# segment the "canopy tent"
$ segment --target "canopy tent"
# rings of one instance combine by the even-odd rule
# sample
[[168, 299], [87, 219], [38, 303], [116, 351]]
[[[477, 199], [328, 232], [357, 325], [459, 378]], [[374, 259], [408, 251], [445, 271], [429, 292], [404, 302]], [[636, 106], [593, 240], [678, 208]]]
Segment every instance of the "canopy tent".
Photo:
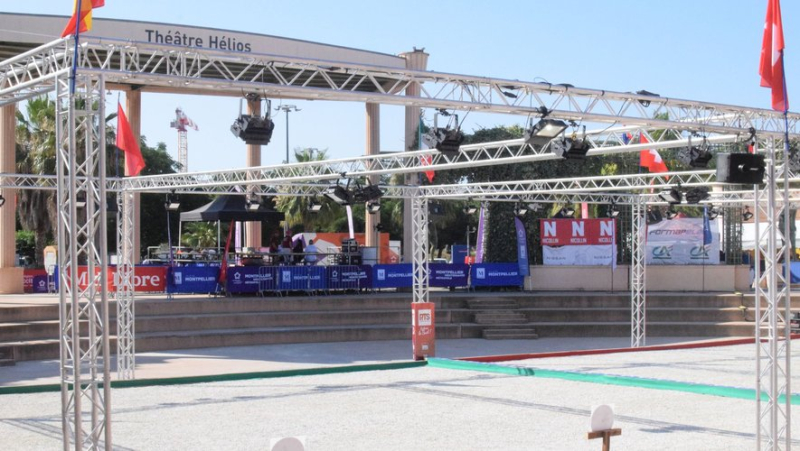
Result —
[[257, 221], [263, 221], [278, 222], [284, 220], [285, 216], [284, 213], [270, 209], [261, 204], [257, 210], [246, 210], [246, 197], [237, 195], [226, 195], [217, 198], [211, 202], [197, 209], [190, 211], [181, 213], [180, 218], [181, 222], [213, 221], [240, 221], [244, 222]]

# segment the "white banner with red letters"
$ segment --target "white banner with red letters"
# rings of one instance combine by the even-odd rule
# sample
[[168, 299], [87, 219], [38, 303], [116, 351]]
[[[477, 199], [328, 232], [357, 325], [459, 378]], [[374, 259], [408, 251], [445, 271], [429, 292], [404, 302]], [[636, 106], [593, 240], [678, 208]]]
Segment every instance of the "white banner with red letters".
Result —
[[614, 264], [616, 235], [615, 221], [612, 217], [607, 219], [542, 219], [540, 223], [540, 238], [543, 248], [543, 261], [544, 265], [569, 266], [606, 266]]

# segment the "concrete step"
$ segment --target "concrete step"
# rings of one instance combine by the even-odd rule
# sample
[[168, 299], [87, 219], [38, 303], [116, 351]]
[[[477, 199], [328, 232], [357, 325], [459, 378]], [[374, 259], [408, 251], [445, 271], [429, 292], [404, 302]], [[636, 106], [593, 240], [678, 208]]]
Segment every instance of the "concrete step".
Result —
[[525, 323], [529, 321], [526, 315], [521, 313], [511, 311], [505, 312], [500, 312], [495, 311], [491, 312], [476, 313], [474, 319], [475, 323], [485, 325], [508, 323]]
[[[521, 309], [517, 311], [525, 315], [529, 321], [556, 322], [594, 322], [601, 321], [616, 322], [629, 321], [631, 315], [630, 306], [623, 308], [587, 308], [583, 309], [545, 308], [537, 308]], [[662, 322], [698, 321], [703, 322], [719, 322], [740, 321], [745, 319], [743, 312], [738, 308], [655, 308], [649, 307], [647, 311], [647, 317], [649, 321]]]
[[483, 330], [483, 338], [488, 339], [536, 339], [538, 336], [535, 328], [504, 328], [500, 329], [492, 328]]
[[[653, 337], [668, 337], [683, 336], [706, 337], [754, 337], [754, 324], [750, 322], [739, 322], [648, 322], [646, 326], [647, 335]], [[538, 334], [543, 337], [619, 337], [630, 336], [631, 327], [630, 321], [624, 322], [534, 322], [529, 323], [536, 328]]]
[[519, 307], [519, 304], [516, 299], [492, 298], [478, 298], [467, 300], [467, 304], [470, 309], [477, 310], [497, 310], [514, 309]]
[[14, 347], [10, 346], [0, 346], [0, 367], [15, 366], [16, 362], [14, 351]]

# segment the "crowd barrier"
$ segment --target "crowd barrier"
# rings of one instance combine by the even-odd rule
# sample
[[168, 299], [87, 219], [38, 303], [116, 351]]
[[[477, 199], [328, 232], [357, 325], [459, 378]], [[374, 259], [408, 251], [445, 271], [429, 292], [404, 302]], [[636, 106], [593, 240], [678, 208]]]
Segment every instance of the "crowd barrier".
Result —
[[[216, 293], [222, 291], [222, 285], [229, 294], [258, 294], [294, 292], [318, 293], [336, 291], [359, 291], [390, 288], [409, 288], [413, 286], [413, 268], [411, 264], [381, 264], [377, 265], [289, 266], [235, 266], [227, 268], [225, 282], [221, 283], [219, 266], [185, 266], [175, 267], [142, 265], [134, 267], [134, 284], [136, 292], [166, 292], [171, 294], [192, 293]], [[524, 277], [519, 275], [518, 265], [514, 263], [490, 263], [486, 264], [429, 264], [429, 286], [446, 288], [522, 286]], [[109, 267], [109, 291], [115, 291], [115, 267]], [[43, 276], [31, 273], [30, 278], [31, 289], [38, 287]], [[88, 280], [85, 266], [79, 269], [79, 285], [84, 286]], [[57, 284], [53, 288], [58, 289]]]

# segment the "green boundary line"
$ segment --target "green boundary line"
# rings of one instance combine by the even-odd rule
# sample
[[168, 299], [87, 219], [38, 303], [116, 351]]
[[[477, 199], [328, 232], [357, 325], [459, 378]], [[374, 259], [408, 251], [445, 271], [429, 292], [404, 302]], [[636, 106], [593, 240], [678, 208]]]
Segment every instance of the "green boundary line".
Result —
[[[391, 370], [421, 367], [427, 365], [426, 361], [402, 362], [326, 367], [276, 371], [243, 373], [221, 374], [215, 375], [149, 379], [121, 380], [115, 380], [111, 382], [111, 388], [125, 388], [190, 384], [231, 381], [258, 379], [281, 378], [288, 377], [373, 371]], [[44, 384], [38, 385], [0, 387], [0, 395], [57, 392], [61, 390], [61, 384]]]
[[[466, 361], [457, 361], [446, 359], [430, 358], [428, 362], [429, 366], [449, 369], [488, 372], [522, 376], [529, 376], [560, 379], [582, 382], [644, 388], [660, 390], [676, 391], [731, 398], [755, 400], [756, 394], [755, 390], [741, 388], [688, 383], [684, 382], [598, 374], [591, 374], [518, 367]], [[800, 395], [793, 394], [790, 399], [792, 405], [800, 404]], [[778, 402], [785, 403], [785, 396], [781, 395]], [[767, 394], [762, 392], [761, 399], [767, 401]]]

